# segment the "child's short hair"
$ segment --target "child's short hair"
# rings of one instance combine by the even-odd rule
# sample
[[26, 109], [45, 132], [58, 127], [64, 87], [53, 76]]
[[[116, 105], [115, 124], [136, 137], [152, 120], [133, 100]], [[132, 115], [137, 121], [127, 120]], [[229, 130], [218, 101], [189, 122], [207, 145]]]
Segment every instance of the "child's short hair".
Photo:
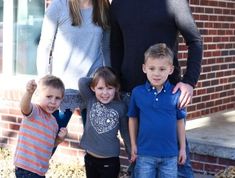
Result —
[[61, 90], [62, 94], [62, 96], [64, 96], [65, 88], [63, 81], [59, 78], [55, 76], [51, 75], [46, 75], [40, 79], [38, 83], [39, 83], [39, 86], [46, 86], [53, 87], [53, 88]]
[[144, 54], [145, 60], [144, 58], [144, 62], [145, 64], [149, 57], [150, 58], [161, 58], [165, 57], [168, 58], [170, 63], [173, 64], [173, 60], [174, 56], [172, 50], [170, 48], [169, 49], [165, 43], [159, 43], [154, 45], [153, 45], [148, 48]]
[[119, 99], [119, 95], [120, 83], [116, 74], [111, 67], [104, 66], [106, 67], [101, 67], [97, 69], [93, 76], [92, 81], [90, 85], [93, 89], [98, 83], [101, 77], [103, 79], [106, 85], [112, 86], [116, 88], [116, 92], [115, 97], [117, 99]]

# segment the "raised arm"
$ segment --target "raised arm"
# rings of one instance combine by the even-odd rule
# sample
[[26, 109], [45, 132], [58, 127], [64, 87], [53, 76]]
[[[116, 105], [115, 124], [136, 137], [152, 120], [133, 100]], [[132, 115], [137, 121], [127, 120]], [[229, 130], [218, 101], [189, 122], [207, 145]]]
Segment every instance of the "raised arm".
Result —
[[21, 100], [20, 105], [21, 112], [25, 115], [29, 115], [32, 111], [32, 109], [33, 107], [31, 102], [33, 94], [37, 87], [37, 85], [35, 81], [36, 80], [31, 80], [27, 83], [26, 87], [26, 91], [23, 96]]
[[78, 85], [79, 91], [82, 97], [85, 101], [92, 97], [93, 95], [94, 97], [94, 92], [91, 90], [90, 85], [90, 84], [92, 80], [92, 78], [88, 77], [83, 77], [79, 79]]

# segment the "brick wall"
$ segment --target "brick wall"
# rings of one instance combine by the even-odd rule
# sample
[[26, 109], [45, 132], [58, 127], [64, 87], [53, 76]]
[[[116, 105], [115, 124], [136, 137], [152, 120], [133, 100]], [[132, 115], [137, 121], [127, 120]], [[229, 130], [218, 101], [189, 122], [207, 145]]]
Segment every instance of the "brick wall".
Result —
[[[196, 88], [194, 91], [193, 103], [188, 107], [189, 114], [188, 118], [191, 119], [216, 112], [235, 108], [235, 35], [235, 2], [231, 0], [190, 0], [191, 8], [195, 19], [202, 35], [204, 44], [204, 51], [201, 76]], [[179, 57], [184, 58], [185, 47], [183, 45], [179, 48], [183, 50]], [[182, 64], [186, 63], [186, 59], [181, 59]]]
[[213, 175], [217, 173], [221, 170], [223, 170], [227, 168], [229, 166], [235, 166], [235, 160], [233, 160], [221, 158], [210, 156], [197, 154], [193, 153], [195, 154], [191, 154], [191, 157], [192, 165], [194, 169], [194, 171], [203, 174], [209, 174]]
[[[201, 76], [194, 93], [193, 101], [188, 108], [188, 119], [194, 119], [213, 113], [224, 110], [235, 109], [235, 24], [235, 1], [231, 0], [190, 0], [190, 5], [197, 24], [202, 35], [204, 44], [204, 51]], [[1, 83], [0, 94], [0, 146], [15, 147], [17, 133], [20, 124], [21, 118], [18, 105], [22, 94], [23, 89], [15, 89], [18, 87], [8, 88], [3, 88], [4, 84]], [[68, 127], [69, 131], [68, 139], [60, 146], [58, 151], [55, 156], [61, 155], [61, 153], [65, 153], [68, 156], [79, 156], [83, 155], [83, 151], [79, 149], [79, 138], [81, 137], [82, 127], [79, 119], [77, 119], [75, 114]], [[224, 160], [217, 158], [205, 157], [198, 155], [192, 155], [193, 164], [196, 171], [205, 171], [205, 169], [212, 169], [211, 166], [214, 166], [214, 171], [217, 169], [224, 168], [226, 161], [229, 162], [229, 160]], [[186, 59], [187, 55], [187, 48], [183, 43], [183, 39], [180, 37], [180, 51], [179, 56], [183, 71], [185, 70]], [[122, 163], [124, 164], [128, 163], [122, 147]], [[51, 2], [48, 0], [47, 3]]]

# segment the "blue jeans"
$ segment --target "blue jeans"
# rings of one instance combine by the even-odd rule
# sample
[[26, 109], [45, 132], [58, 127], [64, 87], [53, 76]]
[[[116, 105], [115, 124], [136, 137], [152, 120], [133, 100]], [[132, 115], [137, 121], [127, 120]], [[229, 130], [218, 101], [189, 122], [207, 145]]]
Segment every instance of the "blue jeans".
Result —
[[178, 165], [178, 178], [194, 178], [194, 175], [193, 170], [191, 164], [190, 157], [190, 153], [189, 146], [186, 138], [186, 154], [187, 158], [185, 164], [183, 165]]
[[66, 109], [65, 112], [60, 111], [58, 110], [53, 113], [53, 116], [56, 118], [58, 126], [60, 127], [58, 128], [65, 127], [67, 126], [70, 119], [73, 113], [69, 110], [71, 109]]
[[45, 176], [41, 176], [37, 174], [26, 170], [21, 168], [16, 168], [15, 170], [15, 174], [16, 178], [45, 178]]
[[134, 171], [135, 177], [136, 178], [177, 178], [177, 156], [165, 158], [156, 157], [148, 156], [139, 156], [138, 154]]
[[[56, 110], [53, 114], [53, 115], [56, 119], [57, 123], [59, 127], [60, 130], [61, 127], [65, 127], [67, 126], [70, 119], [73, 113], [69, 110], [71, 109], [66, 109], [66, 111], [64, 112], [60, 112], [62, 111]], [[53, 148], [52, 155], [53, 155], [57, 148], [57, 146]]]

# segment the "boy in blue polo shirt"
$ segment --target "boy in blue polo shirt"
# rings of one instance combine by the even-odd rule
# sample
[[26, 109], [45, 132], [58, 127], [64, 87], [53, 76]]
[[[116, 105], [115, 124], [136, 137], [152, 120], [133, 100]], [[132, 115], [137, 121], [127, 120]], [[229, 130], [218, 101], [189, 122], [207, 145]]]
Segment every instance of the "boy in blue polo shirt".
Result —
[[180, 92], [173, 94], [172, 93], [174, 86], [167, 80], [169, 75], [174, 71], [173, 62], [173, 52], [163, 43], [162, 43], [151, 46], [145, 53], [145, 59], [142, 68], [148, 79], [145, 84], [135, 87], [132, 92], [128, 113], [129, 119], [129, 128], [131, 143], [131, 160], [132, 162], [136, 161], [135, 171], [134, 169], [135, 178], [177, 178], [177, 162], [180, 164], [184, 164], [186, 159], [185, 140], [185, 133], [184, 118], [186, 117], [186, 113], [185, 109], [179, 109], [177, 106], [180, 94]]

